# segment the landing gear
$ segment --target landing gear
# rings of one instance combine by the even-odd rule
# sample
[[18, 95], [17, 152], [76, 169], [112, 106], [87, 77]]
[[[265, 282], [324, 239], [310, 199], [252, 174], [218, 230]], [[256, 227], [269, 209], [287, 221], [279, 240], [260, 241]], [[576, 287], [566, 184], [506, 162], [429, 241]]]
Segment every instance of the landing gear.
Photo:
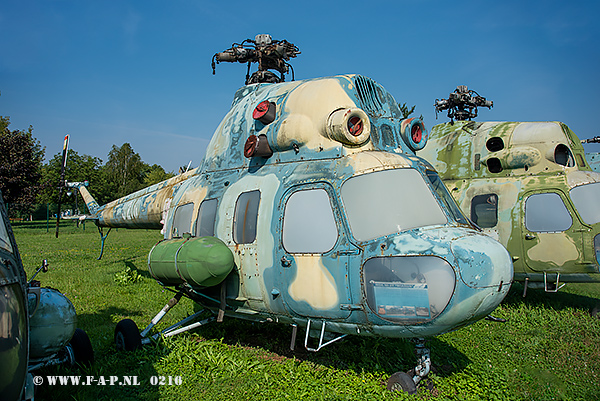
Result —
[[118, 350], [131, 351], [140, 348], [142, 344], [139, 330], [135, 322], [130, 319], [124, 319], [118, 323], [115, 329], [115, 334], [114, 338], [116, 346]]
[[178, 291], [168, 302], [158, 314], [152, 319], [150, 323], [144, 330], [140, 332], [135, 322], [130, 319], [125, 319], [119, 322], [115, 329], [115, 343], [118, 350], [131, 351], [139, 348], [143, 345], [149, 344], [153, 340], [157, 340], [161, 335], [168, 337], [202, 326], [215, 320], [214, 316], [200, 321], [196, 321], [205, 310], [201, 310], [156, 334], [148, 335], [154, 327], [165, 315], [170, 310], [177, 304], [184, 294]]
[[395, 372], [389, 379], [387, 383], [387, 389], [391, 391], [403, 391], [409, 394], [416, 394], [417, 388], [415, 383], [412, 378], [408, 373], [402, 372]]
[[391, 391], [404, 391], [410, 394], [415, 394], [417, 391], [417, 386], [419, 382], [429, 374], [431, 367], [430, 351], [425, 346], [425, 339], [421, 338], [413, 340], [416, 342], [415, 346], [418, 359], [418, 364], [414, 369], [414, 374], [411, 374], [403, 372], [397, 372], [392, 375], [388, 381], [387, 385], [387, 389]]
[[87, 334], [83, 329], [77, 328], [74, 333], [72, 338], [68, 346], [70, 346], [74, 357], [70, 360], [72, 365], [78, 364], [82, 366], [92, 364], [94, 360], [94, 355], [92, 346], [89, 338]]

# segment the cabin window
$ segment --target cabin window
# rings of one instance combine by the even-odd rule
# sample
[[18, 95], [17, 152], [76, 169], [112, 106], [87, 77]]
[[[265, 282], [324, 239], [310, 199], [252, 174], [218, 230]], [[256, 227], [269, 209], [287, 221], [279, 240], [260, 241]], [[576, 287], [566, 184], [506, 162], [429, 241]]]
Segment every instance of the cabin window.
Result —
[[256, 238], [258, 214], [260, 199], [260, 190], [253, 190], [255, 191], [245, 192], [240, 195], [237, 200], [234, 214], [233, 231], [233, 238], [235, 243], [240, 244], [248, 244], [254, 242]]
[[527, 229], [533, 232], [553, 232], [564, 231], [571, 227], [572, 223], [572, 219], [568, 210], [560, 196], [556, 193], [541, 193], [535, 194], [528, 197], [525, 203], [525, 225]]
[[176, 208], [173, 220], [173, 230], [172, 228], [173, 237], [181, 237], [185, 233], [191, 233], [191, 227], [192, 217], [194, 205], [192, 202], [187, 204], [181, 205]]
[[397, 256], [395, 257], [377, 257], [369, 259], [364, 265], [364, 280], [367, 298], [367, 303], [371, 310], [386, 320], [396, 321], [419, 320], [431, 320], [438, 316], [446, 307], [453, 293], [456, 279], [452, 267], [443, 259], [433, 256]]
[[446, 224], [448, 220], [430, 189], [425, 182], [423, 177], [416, 169], [402, 168], [375, 172], [352, 177], [343, 184], [341, 189], [342, 199], [353, 235], [358, 241], [363, 241], [424, 226]]
[[600, 198], [600, 183], [585, 184], [587, 185], [578, 186], [570, 190], [570, 195], [576, 208], [584, 222], [588, 224], [595, 224], [600, 222], [600, 208], [598, 208], [598, 201]]
[[498, 221], [498, 196], [495, 194], [486, 194], [484, 195], [477, 195], [472, 198], [471, 207], [471, 220], [481, 228], [491, 228], [496, 226]]
[[217, 199], [207, 199], [202, 202], [199, 209], [198, 216], [196, 223], [196, 237], [209, 236], [214, 236], [214, 229], [216, 218], [217, 206], [218, 202]]
[[282, 239], [283, 245], [287, 252], [294, 253], [324, 253], [330, 251], [337, 241], [338, 231], [328, 193], [323, 189], [301, 190], [292, 194], [287, 201], [284, 213]]

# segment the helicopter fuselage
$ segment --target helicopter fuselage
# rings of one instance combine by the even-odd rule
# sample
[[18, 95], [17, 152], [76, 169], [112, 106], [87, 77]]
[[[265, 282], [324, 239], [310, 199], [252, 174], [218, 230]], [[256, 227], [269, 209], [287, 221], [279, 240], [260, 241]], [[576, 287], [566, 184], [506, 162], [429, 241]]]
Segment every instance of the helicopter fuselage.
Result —
[[[224, 299], [226, 315], [261, 321], [269, 320], [306, 326], [313, 321], [330, 332], [393, 337], [428, 337], [456, 329], [488, 315], [502, 300], [512, 284], [513, 271], [510, 256], [500, 243], [477, 230], [465, 218], [431, 166], [413, 152], [427, 137], [421, 122], [403, 120], [393, 97], [376, 82], [361, 76], [340, 76], [288, 83], [247, 85], [237, 92], [232, 107], [211, 139], [202, 164], [196, 169], [98, 208], [84, 188], [79, 187], [91, 211], [97, 215], [98, 226], [163, 229], [165, 241], [181, 241], [186, 238], [217, 237], [232, 253], [234, 266], [221, 285], [190, 283], [181, 272], [153, 268], [151, 256], [149, 269], [159, 282], [186, 287], [187, 294], [215, 311]], [[272, 117], [263, 117], [270, 106]]]

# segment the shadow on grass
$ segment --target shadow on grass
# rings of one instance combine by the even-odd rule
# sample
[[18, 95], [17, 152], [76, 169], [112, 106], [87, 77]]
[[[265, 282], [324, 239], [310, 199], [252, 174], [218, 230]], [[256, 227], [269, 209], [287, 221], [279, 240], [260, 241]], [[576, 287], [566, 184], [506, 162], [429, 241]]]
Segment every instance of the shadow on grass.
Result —
[[151, 279], [155, 279], [151, 275], [147, 269], [148, 268], [142, 269], [138, 268], [135, 263], [133, 263], [132, 258], [128, 258], [130, 259], [126, 259], [119, 261], [119, 263], [123, 263], [132, 270], [136, 271], [138, 274], [142, 276]]
[[[516, 306], [524, 303], [533, 306], [540, 306], [546, 308], [557, 310], [568, 308], [573, 308], [586, 310], [590, 313], [597, 313], [600, 308], [600, 299], [596, 297], [572, 293], [561, 290], [555, 293], [547, 293], [542, 289], [536, 289], [528, 288], [525, 298], [523, 295], [524, 286], [520, 283], [514, 283], [506, 298], [504, 299], [503, 304], [509, 306]], [[598, 287], [598, 292], [597, 294], [600, 298], [600, 285], [594, 284], [586, 284], [570, 283], [566, 285], [571, 287], [576, 291], [578, 290], [577, 286], [587, 286], [594, 285]]]
[[[299, 327], [294, 351], [290, 349], [292, 328], [286, 325], [273, 323], [255, 323], [226, 317], [224, 323], [212, 323], [199, 329], [197, 333], [206, 338], [220, 340], [224, 343], [245, 348], [258, 348], [267, 351], [266, 359], [280, 360], [284, 358], [293, 358], [304, 361], [308, 361], [331, 368], [353, 371], [357, 373], [364, 371], [373, 373], [382, 372], [389, 376], [398, 371], [407, 371], [415, 368], [417, 362], [414, 343], [406, 339], [393, 339], [380, 337], [348, 336], [338, 342], [329, 345], [316, 352], [309, 352], [304, 348], [305, 332]], [[447, 376], [457, 371], [463, 370], [471, 361], [462, 353], [450, 345], [436, 338], [428, 339], [427, 346], [431, 351], [433, 371], [440, 376]], [[317, 347], [318, 339], [308, 338], [308, 347]]]

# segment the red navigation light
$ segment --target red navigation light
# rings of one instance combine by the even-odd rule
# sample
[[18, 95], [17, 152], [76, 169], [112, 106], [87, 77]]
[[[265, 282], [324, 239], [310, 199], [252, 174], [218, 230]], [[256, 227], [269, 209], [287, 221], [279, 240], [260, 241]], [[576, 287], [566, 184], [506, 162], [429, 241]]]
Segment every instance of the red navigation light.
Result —
[[253, 118], [261, 122], [266, 125], [274, 121], [276, 108], [275, 104], [266, 100], [257, 105], [253, 112]]
[[251, 158], [257, 156], [267, 158], [271, 157], [273, 153], [268, 143], [267, 137], [263, 134], [258, 136], [254, 135], [250, 135], [244, 145], [244, 156], [247, 158]]
[[244, 156], [247, 158], [251, 158], [254, 154], [258, 143], [258, 139], [256, 135], [250, 135], [245, 143], [244, 148]]

